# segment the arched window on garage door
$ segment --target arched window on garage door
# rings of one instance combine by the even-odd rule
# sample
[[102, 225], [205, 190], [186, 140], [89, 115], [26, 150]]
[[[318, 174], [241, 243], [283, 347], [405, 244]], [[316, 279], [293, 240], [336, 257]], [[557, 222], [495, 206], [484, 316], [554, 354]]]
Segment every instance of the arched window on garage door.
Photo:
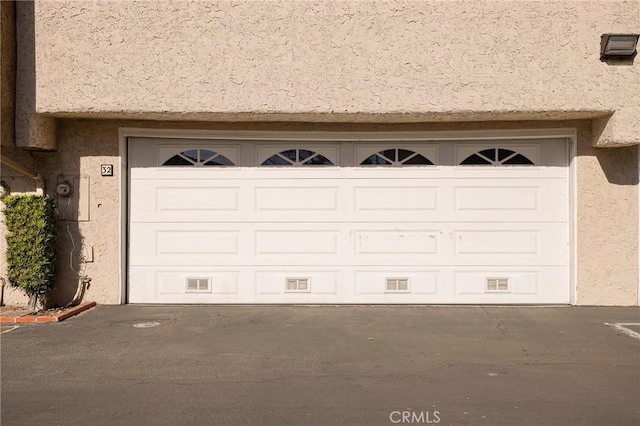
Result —
[[163, 163], [163, 166], [192, 166], [196, 167], [211, 166], [234, 166], [235, 164], [225, 156], [214, 151], [203, 149], [189, 149], [173, 156]]
[[388, 149], [380, 151], [368, 157], [359, 164], [362, 166], [376, 165], [391, 166], [403, 166], [426, 165], [434, 165], [434, 162], [421, 154], [411, 150], [399, 148], [395, 148], [393, 149]]
[[260, 166], [294, 166], [298, 167], [313, 166], [334, 166], [333, 162], [323, 155], [313, 151], [305, 149], [290, 149], [278, 153], [271, 156], [264, 161]]
[[501, 148], [491, 148], [479, 151], [467, 157], [462, 162], [461, 160], [460, 165], [471, 165], [502, 166], [517, 165], [521, 166], [532, 165], [535, 163], [525, 156], [515, 151]]

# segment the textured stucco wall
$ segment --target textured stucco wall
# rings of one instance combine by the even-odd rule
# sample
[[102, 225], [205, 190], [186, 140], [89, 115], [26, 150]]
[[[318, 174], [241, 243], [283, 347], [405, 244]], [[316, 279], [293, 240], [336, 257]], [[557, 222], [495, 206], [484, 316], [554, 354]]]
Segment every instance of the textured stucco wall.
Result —
[[[45, 177], [49, 195], [56, 197], [54, 190], [59, 179], [74, 183], [73, 192], [70, 198], [58, 198], [59, 217], [74, 217], [77, 199], [82, 196], [77, 177], [88, 178], [88, 220], [59, 220], [59, 261], [58, 286], [52, 297], [57, 303], [68, 303], [77, 291], [79, 273], [88, 275], [93, 280], [87, 292], [86, 298], [101, 303], [114, 304], [119, 302], [119, 251], [120, 247], [119, 232], [119, 173], [118, 131], [117, 127], [99, 122], [74, 124], [62, 122], [58, 128], [58, 153], [33, 153], [38, 160], [38, 169]], [[114, 177], [101, 177], [100, 172], [100, 164], [114, 164]], [[92, 261], [83, 263], [83, 259]]]
[[[16, 33], [17, 37], [16, 78], [15, 132], [15, 146], [38, 150], [55, 150], [55, 135], [56, 123], [54, 119], [37, 113], [37, 98], [41, 95], [36, 85], [36, 33], [35, 4], [31, 1], [18, 1], [16, 5]], [[55, 73], [62, 74], [59, 68]]]
[[579, 143], [577, 149], [577, 216], [578, 305], [630, 305], [637, 304], [638, 296], [638, 243], [639, 233], [638, 198], [638, 146], [612, 149], [593, 148], [592, 142], [593, 135], [588, 127], [581, 127], [579, 131]]
[[60, 288], [55, 298], [61, 303], [70, 300], [76, 289], [75, 275], [68, 266], [72, 244], [66, 228], [67, 224], [78, 248], [74, 254], [74, 267], [78, 270], [79, 254], [89, 246], [93, 246], [94, 262], [85, 264], [85, 273], [94, 279], [86, 295], [87, 299], [107, 304], [119, 304], [119, 240], [118, 236], [120, 207], [118, 202], [119, 184], [117, 177], [100, 177], [100, 163], [114, 164], [116, 175], [120, 173], [118, 151], [118, 127], [230, 130], [367, 131], [426, 131], [559, 128], [577, 128], [579, 137], [577, 163], [577, 254], [578, 304], [619, 305], [637, 305], [638, 273], [638, 186], [637, 148], [596, 149], [591, 146], [593, 137], [590, 121], [504, 122], [488, 123], [478, 122], [452, 123], [374, 124], [339, 123], [232, 123], [156, 122], [105, 120], [62, 120], [59, 124], [58, 141], [59, 151], [55, 153], [32, 153], [39, 171], [45, 174], [49, 191], [53, 190], [58, 175], [89, 177], [91, 190], [89, 203], [90, 220], [86, 222], [61, 222]]
[[15, 92], [16, 78], [15, 71], [16, 49], [15, 24], [15, 2], [11, 1], [2, 1], [0, 4], [0, 146], [5, 146], [9, 147], [14, 145], [14, 126], [15, 104]]
[[401, 121], [521, 120], [607, 117], [613, 112], [599, 143], [611, 145], [640, 143], [640, 65], [618, 66], [599, 61], [600, 35], [607, 32], [640, 32], [640, 0], [562, 1], [269, 1], [160, 1], [66, 2], [37, 0], [34, 7], [36, 112], [55, 115], [121, 117], [204, 120], [255, 117], [270, 121], [269, 114], [307, 114], [305, 120], [319, 121], [334, 114], [351, 114], [350, 120], [383, 121], [378, 114], [393, 114]]

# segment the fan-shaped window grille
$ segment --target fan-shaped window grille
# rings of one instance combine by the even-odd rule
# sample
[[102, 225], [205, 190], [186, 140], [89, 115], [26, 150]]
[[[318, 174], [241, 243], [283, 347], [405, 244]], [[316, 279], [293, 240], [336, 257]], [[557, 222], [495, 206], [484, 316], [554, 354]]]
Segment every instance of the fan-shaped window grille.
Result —
[[235, 164], [229, 159], [223, 155], [206, 149], [190, 149], [192, 150], [187, 150], [173, 156], [163, 163], [163, 166], [193, 166], [197, 167], [210, 166], [234, 166]]
[[491, 165], [495, 166], [508, 165], [534, 165], [534, 163], [527, 157], [521, 154], [511, 150], [500, 148], [491, 148], [480, 151], [469, 156], [460, 163], [460, 165]]
[[324, 156], [310, 150], [302, 149], [290, 149], [273, 155], [264, 161], [261, 165], [264, 166], [334, 166], [333, 162]]
[[410, 150], [397, 148], [399, 149], [390, 149], [384, 150], [370, 156], [360, 163], [360, 165], [373, 165], [396, 166], [430, 165], [434, 165], [433, 162], [424, 156], [416, 152]]

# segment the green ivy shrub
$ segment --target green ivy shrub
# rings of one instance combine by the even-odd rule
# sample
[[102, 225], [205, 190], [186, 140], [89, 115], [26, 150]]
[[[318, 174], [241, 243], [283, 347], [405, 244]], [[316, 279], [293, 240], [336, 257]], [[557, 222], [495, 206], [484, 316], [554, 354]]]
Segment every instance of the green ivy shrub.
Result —
[[35, 301], [38, 295], [43, 295], [52, 290], [55, 284], [57, 257], [57, 233], [54, 201], [50, 197], [33, 195], [10, 195], [3, 200], [5, 207], [3, 211], [7, 230], [6, 238], [7, 244], [7, 275], [11, 286], [19, 288]]

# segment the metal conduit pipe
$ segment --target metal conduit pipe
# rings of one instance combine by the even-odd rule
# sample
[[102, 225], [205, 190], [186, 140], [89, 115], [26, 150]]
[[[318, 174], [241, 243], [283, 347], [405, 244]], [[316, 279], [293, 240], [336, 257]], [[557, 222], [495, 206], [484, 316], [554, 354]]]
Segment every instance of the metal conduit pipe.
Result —
[[44, 180], [40, 174], [9, 159], [4, 157], [0, 157], [0, 164], [14, 170], [19, 172], [35, 180], [36, 186], [36, 195], [44, 195], [45, 185]]
[[1, 292], [0, 293], [0, 306], [4, 306], [4, 293], [6, 282], [7, 281], [3, 278], [5, 277], [0, 277]]

